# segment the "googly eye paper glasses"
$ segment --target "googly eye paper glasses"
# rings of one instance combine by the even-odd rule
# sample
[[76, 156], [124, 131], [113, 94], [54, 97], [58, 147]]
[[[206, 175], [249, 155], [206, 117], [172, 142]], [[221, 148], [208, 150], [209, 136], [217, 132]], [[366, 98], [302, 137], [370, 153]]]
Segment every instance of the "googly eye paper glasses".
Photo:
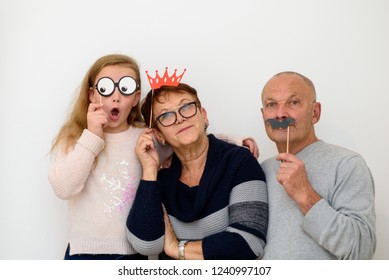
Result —
[[100, 78], [95, 86], [95, 87], [99, 94], [105, 97], [107, 97], [113, 94], [115, 90], [115, 88], [118, 88], [119, 92], [125, 96], [129, 96], [136, 92], [139, 88], [139, 85], [135, 79], [129, 76], [123, 76], [116, 84], [111, 78], [107, 77], [104, 77]]

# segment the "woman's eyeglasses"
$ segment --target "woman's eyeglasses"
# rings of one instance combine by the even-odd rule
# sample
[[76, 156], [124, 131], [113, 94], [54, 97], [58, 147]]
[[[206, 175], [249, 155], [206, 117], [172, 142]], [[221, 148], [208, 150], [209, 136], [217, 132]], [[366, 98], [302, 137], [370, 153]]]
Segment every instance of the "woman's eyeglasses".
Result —
[[197, 105], [196, 101], [194, 101], [183, 105], [175, 111], [171, 111], [160, 114], [156, 119], [162, 126], [167, 127], [173, 125], [177, 120], [177, 112], [184, 118], [190, 118], [194, 116], [197, 112]]
[[126, 96], [129, 96], [136, 92], [139, 88], [139, 84], [135, 81], [135, 79], [129, 76], [123, 76], [116, 84], [111, 78], [107, 77], [104, 77], [100, 78], [95, 86], [96, 89], [100, 95], [107, 97], [113, 94], [115, 90], [115, 88], [118, 88], [120, 93]]

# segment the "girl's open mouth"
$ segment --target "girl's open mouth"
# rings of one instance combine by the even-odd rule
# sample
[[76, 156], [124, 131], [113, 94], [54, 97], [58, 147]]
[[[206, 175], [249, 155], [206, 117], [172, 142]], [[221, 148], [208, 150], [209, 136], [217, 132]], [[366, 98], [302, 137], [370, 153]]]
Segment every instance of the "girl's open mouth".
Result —
[[113, 108], [110, 113], [110, 116], [111, 120], [116, 121], [114, 120], [118, 120], [120, 111], [119, 110], [118, 108]]

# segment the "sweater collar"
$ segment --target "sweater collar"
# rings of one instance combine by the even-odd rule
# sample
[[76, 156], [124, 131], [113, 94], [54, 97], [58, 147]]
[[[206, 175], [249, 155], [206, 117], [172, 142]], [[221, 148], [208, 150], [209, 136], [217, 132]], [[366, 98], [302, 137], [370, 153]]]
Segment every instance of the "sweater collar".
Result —
[[[213, 134], [209, 134], [208, 137], [209, 141], [209, 145], [207, 155], [206, 164], [204, 170], [204, 172], [200, 180], [200, 186], [209, 184], [208, 183], [206, 179], [212, 177], [208, 173], [214, 168], [210, 168], [208, 167], [216, 166], [218, 165], [218, 161], [219, 157], [222, 152], [222, 146], [215, 143], [218, 141], [222, 141], [216, 138]], [[176, 180], [179, 180], [179, 178], [181, 174], [182, 165], [180, 161], [174, 153], [173, 156], [171, 167], [172, 174]]]
[[126, 141], [131, 138], [134, 137], [135, 128], [131, 126], [127, 129], [128, 130], [122, 132], [116, 133], [104, 133], [104, 140], [107, 142], [121, 142]]
[[301, 159], [301, 158], [305, 158], [315, 150], [318, 149], [320, 149], [324, 143], [322, 140], [319, 140], [307, 146], [299, 152], [295, 156]]
[[[208, 136], [209, 142], [209, 146], [207, 154], [207, 159], [203, 174], [200, 180], [197, 192], [196, 202], [192, 213], [190, 217], [180, 217], [186, 221], [190, 221], [196, 219], [200, 214], [203, 210], [207, 201], [208, 195], [213, 192], [213, 187], [214, 187], [211, 183], [213, 176], [217, 169], [224, 145], [217, 144], [218, 142], [225, 143], [214, 136], [215, 135], [210, 134]], [[174, 200], [174, 190], [178, 184], [181, 173], [182, 166], [180, 161], [177, 156], [173, 154], [172, 164], [168, 172], [169, 176], [169, 181], [170, 183], [166, 185], [167, 191], [169, 194], [169, 199]]]

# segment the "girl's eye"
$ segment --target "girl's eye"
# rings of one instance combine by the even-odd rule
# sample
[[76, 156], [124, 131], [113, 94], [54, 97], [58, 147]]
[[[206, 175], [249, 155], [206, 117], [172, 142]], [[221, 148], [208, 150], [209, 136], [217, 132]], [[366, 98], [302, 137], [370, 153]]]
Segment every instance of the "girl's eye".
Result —
[[126, 95], [130, 95], [134, 93], [136, 91], [137, 87], [137, 83], [132, 77], [128, 76], [124, 77], [119, 81], [119, 88], [121, 93]]
[[105, 77], [99, 80], [96, 86], [96, 88], [101, 95], [105, 96], [109, 96], [114, 90], [114, 82], [110, 79], [111, 78]]

